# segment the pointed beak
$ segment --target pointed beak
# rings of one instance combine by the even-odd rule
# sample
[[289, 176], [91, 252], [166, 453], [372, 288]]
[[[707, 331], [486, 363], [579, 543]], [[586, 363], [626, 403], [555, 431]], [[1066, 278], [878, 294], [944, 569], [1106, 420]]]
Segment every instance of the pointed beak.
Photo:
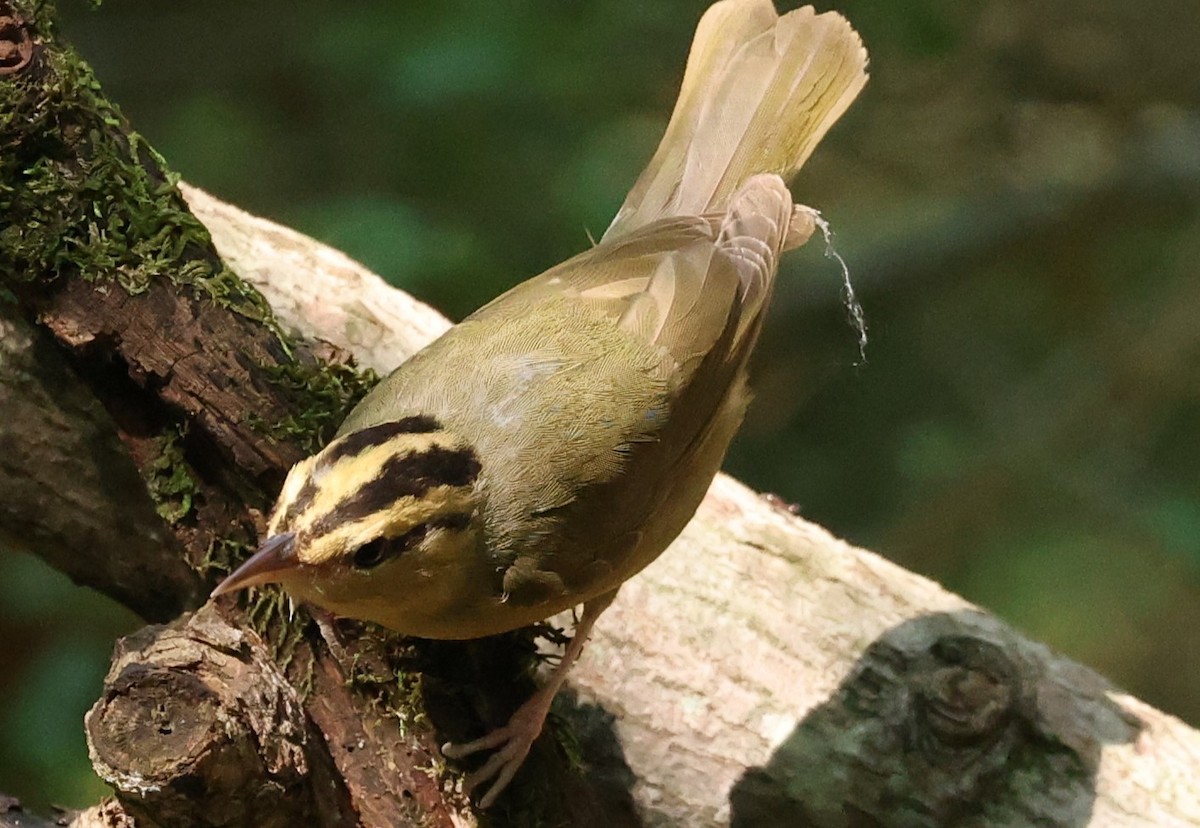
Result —
[[269, 537], [255, 553], [216, 587], [209, 598], [215, 598], [221, 595], [241, 589], [280, 581], [287, 573], [295, 571], [300, 565], [295, 553], [295, 535], [291, 533], [285, 533]]

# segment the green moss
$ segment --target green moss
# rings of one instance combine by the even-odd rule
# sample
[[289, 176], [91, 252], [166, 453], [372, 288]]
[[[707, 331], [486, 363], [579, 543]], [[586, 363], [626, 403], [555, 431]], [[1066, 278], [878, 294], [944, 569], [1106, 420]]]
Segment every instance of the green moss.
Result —
[[[189, 211], [163, 158], [127, 124], [120, 110], [105, 98], [89, 66], [74, 51], [53, 40], [53, 4], [20, 7], [39, 46], [34, 60], [24, 70], [5, 77], [0, 85], [0, 301], [54, 280], [79, 279], [141, 295], [159, 278], [269, 328], [289, 355], [296, 352], [280, 330], [265, 299], [220, 262], [206, 228]], [[269, 380], [284, 391], [286, 409], [295, 412], [278, 421], [256, 423], [265, 433], [312, 453], [326, 443], [347, 414], [379, 379], [373, 372], [313, 360], [263, 366]], [[409, 646], [399, 637], [368, 625], [348, 681], [403, 730], [424, 718], [421, 679]], [[312, 688], [312, 663], [296, 663], [314, 621], [276, 586], [249, 591], [246, 619], [268, 645], [274, 658], [306, 694]], [[176, 525], [194, 518], [200, 489], [185, 456], [186, 425], [168, 426], [144, 475], [161, 517]], [[231, 536], [210, 540], [197, 566], [206, 574], [228, 571], [250, 551], [243, 529], [234, 529]], [[452, 774], [436, 759], [434, 775]], [[517, 810], [534, 814], [536, 806]], [[536, 824], [522, 817], [516, 824]]]
[[158, 440], [160, 450], [143, 472], [147, 487], [160, 516], [170, 524], [177, 524], [192, 512], [198, 487], [188, 468], [181, 442], [186, 432], [185, 425], [170, 431]]
[[547, 719], [546, 728], [553, 736], [559, 748], [565, 757], [569, 770], [582, 775], [586, 768], [583, 745], [571, 719], [552, 709]]
[[[0, 94], [0, 300], [13, 299], [32, 285], [73, 278], [117, 286], [134, 296], [146, 291], [155, 279], [168, 279], [172, 284], [269, 328], [288, 356], [295, 351], [280, 330], [266, 300], [220, 261], [206, 227], [188, 210], [162, 157], [127, 123], [119, 109], [105, 98], [88, 64], [54, 37], [55, 10], [52, 3], [17, 5], [37, 46], [34, 58], [23, 70], [3, 77]], [[378, 379], [371, 373], [359, 374], [351, 366], [310, 363], [266, 367], [269, 377], [285, 389], [285, 404], [293, 413], [280, 422], [259, 424], [272, 436], [313, 452], [328, 439], [349, 410]], [[185, 459], [184, 426], [168, 427], [157, 455], [143, 474], [162, 518], [176, 525], [194, 515], [199, 488]], [[231, 568], [246, 553], [246, 541], [233, 537], [211, 541], [199, 564], [204, 573]], [[278, 628], [273, 636], [285, 658], [297, 637], [286, 632], [277, 599], [261, 602], [256, 617], [263, 628]]]
[[378, 381], [378, 377], [372, 370], [358, 371], [352, 364], [330, 363], [306, 364], [293, 363], [276, 366], [264, 366], [268, 379], [283, 389], [294, 404], [289, 406], [290, 414], [275, 423], [259, 419], [252, 420], [252, 425], [276, 439], [296, 445], [309, 454], [315, 453], [331, 439], [337, 428], [353, 408]]
[[406, 736], [410, 725], [419, 725], [425, 721], [420, 672], [411, 669], [412, 651], [402, 637], [374, 625], [365, 625], [365, 631], [356, 639], [356, 650], [347, 683], [370, 700], [380, 714], [397, 721], [402, 736]]
[[212, 573], [217, 573], [223, 576], [232, 572], [236, 562], [244, 560], [252, 553], [253, 545], [249, 540], [230, 536], [213, 539], [209, 544], [197, 567], [200, 574], [206, 577]]
[[167, 278], [268, 327], [284, 341], [265, 298], [234, 275], [217, 257], [206, 228], [189, 212], [164, 161], [140, 135], [131, 130], [119, 110], [103, 96], [91, 69], [74, 51], [51, 40], [54, 12], [52, 4], [42, 3], [33, 14], [22, 9], [38, 48], [32, 63], [0, 82], [0, 214], [5, 219], [0, 235], [0, 278], [15, 283], [76, 277], [95, 282], [113, 282], [133, 294], [144, 292], [155, 278]]
[[[267, 645], [275, 662], [285, 673], [289, 672], [297, 652], [307, 635], [313, 623], [312, 619], [304, 609], [294, 604], [281, 587], [271, 585], [250, 591], [249, 605], [247, 609], [247, 622]], [[312, 690], [311, 673], [308, 678], [299, 682], [298, 689], [305, 696]], [[311, 671], [310, 663], [306, 668]]]

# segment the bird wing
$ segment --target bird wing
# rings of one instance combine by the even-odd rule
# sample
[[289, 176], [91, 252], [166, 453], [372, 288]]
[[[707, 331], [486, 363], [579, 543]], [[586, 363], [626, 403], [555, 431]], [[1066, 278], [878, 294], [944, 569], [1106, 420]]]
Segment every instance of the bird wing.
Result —
[[[718, 468], [748, 399], [743, 387], [745, 362], [757, 334], [791, 216], [791, 196], [777, 175], [755, 177], [734, 196], [725, 217], [663, 220], [615, 242], [607, 242], [509, 292], [462, 323], [503, 332], [501, 346], [488, 357], [491, 384], [504, 394], [485, 403], [492, 438], [480, 452], [524, 473], [498, 480], [488, 507], [498, 526], [516, 530], [492, 547], [510, 571], [503, 590], [511, 601], [537, 603], [559, 586], [574, 591], [645, 563], [687, 522]], [[591, 556], [566, 553], [574, 548], [591, 550]]]
[[759, 175], [746, 182], [733, 198], [724, 214], [665, 218], [621, 238], [603, 243], [519, 285], [468, 317], [467, 323], [502, 319], [506, 325], [555, 303], [569, 303], [605, 317], [621, 331], [661, 355], [663, 370], [670, 373], [674, 388], [687, 383], [700, 360], [709, 354], [732, 322], [737, 332], [726, 343], [729, 359], [738, 356], [750, 342], [748, 337], [765, 308], [791, 221], [793, 205], [790, 193], [777, 175]]

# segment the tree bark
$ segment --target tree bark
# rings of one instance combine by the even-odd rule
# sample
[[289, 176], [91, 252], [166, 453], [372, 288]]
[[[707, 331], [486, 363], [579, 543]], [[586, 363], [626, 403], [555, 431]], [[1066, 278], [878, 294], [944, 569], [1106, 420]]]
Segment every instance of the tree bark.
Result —
[[[448, 323], [333, 250], [185, 187], [186, 207], [153, 155], [95, 90], [85, 67], [55, 39], [45, 8], [0, 2], [0, 37], [14, 46], [0, 55], [0, 198], [10, 227], [0, 235], [0, 283], [18, 302], [0, 302], [0, 447], [0, 535], [165, 625], [149, 627], [119, 643], [103, 694], [86, 721], [93, 763], [119, 797], [97, 824], [178, 825], [465, 825], [476, 818], [434, 745], [501, 721], [528, 689], [518, 681], [528, 657], [528, 635], [461, 644], [405, 642], [372, 627], [325, 618], [292, 621], [278, 594], [190, 609], [244, 550], [286, 467], [323, 438], [367, 384], [345, 368], [345, 355], [385, 373], [443, 330]], [[574, 672], [557, 740], [544, 738], [492, 824], [813, 826], [1200, 825], [1200, 735], [919, 577], [842, 542], [722, 476], [679, 541], [620, 592]], [[125, 216], [107, 226], [103, 251], [85, 216]], [[560, 746], [575, 742], [590, 771], [572, 772]]]

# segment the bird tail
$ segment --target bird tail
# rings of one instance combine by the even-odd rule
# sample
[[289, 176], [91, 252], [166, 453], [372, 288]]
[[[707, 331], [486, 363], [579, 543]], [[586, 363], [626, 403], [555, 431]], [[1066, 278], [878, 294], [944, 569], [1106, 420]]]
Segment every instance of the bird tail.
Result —
[[617, 238], [664, 217], [722, 212], [739, 187], [755, 174], [774, 173], [788, 181], [866, 83], [867, 54], [857, 33], [843, 17], [833, 12], [816, 14], [810, 5], [779, 16], [770, 0], [721, 0], [706, 11], [697, 28], [676, 107], [656, 153], [635, 184], [604, 237]]

